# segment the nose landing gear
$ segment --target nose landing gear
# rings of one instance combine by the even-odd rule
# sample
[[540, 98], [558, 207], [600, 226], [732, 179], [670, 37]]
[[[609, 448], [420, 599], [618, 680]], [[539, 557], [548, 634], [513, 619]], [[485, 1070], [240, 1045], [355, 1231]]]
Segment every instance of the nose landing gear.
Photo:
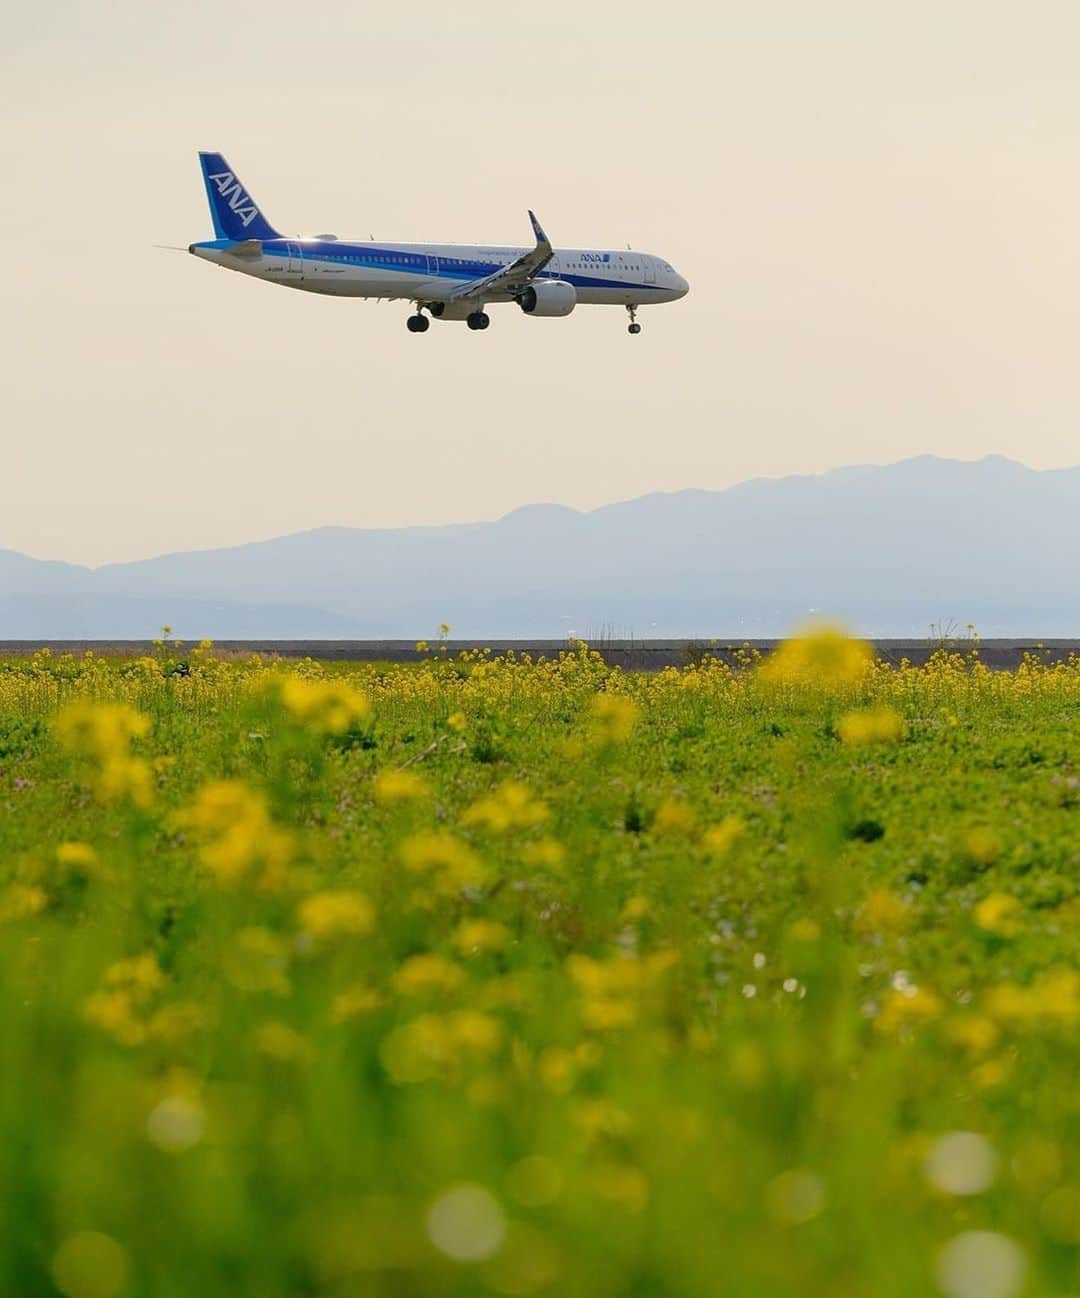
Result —
[[427, 331], [430, 326], [430, 320], [418, 309], [416, 314], [407, 318], [407, 327], [410, 332], [419, 333]]
[[636, 305], [627, 305], [627, 309], [631, 322], [628, 327], [629, 334], [637, 336], [642, 330], [642, 326], [637, 323], [636, 317], [637, 309]]

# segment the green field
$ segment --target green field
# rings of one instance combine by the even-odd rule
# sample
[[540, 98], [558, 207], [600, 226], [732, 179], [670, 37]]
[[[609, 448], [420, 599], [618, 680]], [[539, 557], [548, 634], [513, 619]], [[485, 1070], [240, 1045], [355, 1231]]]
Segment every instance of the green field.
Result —
[[0, 1288], [10, 1298], [416, 1298], [487, 1295], [624, 1298], [1070, 1298], [1080, 1294], [1080, 940], [1080, 663], [996, 673], [944, 652], [925, 668], [884, 668], [842, 636], [815, 631], [769, 661], [624, 675], [581, 646], [554, 663], [433, 653], [402, 667], [226, 662], [171, 646], [139, 662], [38, 657], [0, 663]]

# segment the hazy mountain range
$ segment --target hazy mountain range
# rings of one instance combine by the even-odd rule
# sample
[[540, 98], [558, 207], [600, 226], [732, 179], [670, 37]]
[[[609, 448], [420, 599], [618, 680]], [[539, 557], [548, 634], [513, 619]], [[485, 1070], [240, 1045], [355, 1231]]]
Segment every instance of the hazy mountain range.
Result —
[[182, 553], [91, 569], [0, 550], [0, 638], [150, 638], [167, 622], [184, 638], [428, 638], [446, 621], [456, 637], [681, 636], [762, 637], [783, 634], [812, 611], [844, 619], [862, 633], [882, 636], [927, 635], [931, 624], [974, 624], [983, 636], [1080, 636], [1080, 468], [1039, 472], [999, 456], [968, 463], [923, 456], [884, 467], [858, 466], [817, 475], [752, 480], [722, 491], [689, 490], [651, 495], [585, 512], [547, 503], [521, 508], [492, 523], [394, 529], [326, 528], [236, 547]]

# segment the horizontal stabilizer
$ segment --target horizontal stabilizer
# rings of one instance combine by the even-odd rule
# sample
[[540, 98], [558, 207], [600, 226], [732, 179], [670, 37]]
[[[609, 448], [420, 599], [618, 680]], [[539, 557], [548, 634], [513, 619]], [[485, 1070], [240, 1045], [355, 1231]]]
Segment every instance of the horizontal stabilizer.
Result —
[[260, 240], [256, 239], [250, 239], [237, 243], [226, 250], [231, 255], [242, 257], [258, 257], [262, 255], [262, 245]]

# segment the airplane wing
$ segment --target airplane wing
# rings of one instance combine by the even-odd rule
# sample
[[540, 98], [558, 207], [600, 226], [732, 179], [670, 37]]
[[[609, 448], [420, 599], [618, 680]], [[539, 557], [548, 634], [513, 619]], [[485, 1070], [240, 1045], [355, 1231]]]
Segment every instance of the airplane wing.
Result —
[[552, 259], [554, 254], [552, 246], [534, 213], [530, 211], [529, 216], [537, 242], [535, 248], [527, 252], [513, 262], [488, 276], [462, 285], [455, 289], [450, 296], [451, 300], [478, 298], [504, 294], [512, 298], [521, 293]]

